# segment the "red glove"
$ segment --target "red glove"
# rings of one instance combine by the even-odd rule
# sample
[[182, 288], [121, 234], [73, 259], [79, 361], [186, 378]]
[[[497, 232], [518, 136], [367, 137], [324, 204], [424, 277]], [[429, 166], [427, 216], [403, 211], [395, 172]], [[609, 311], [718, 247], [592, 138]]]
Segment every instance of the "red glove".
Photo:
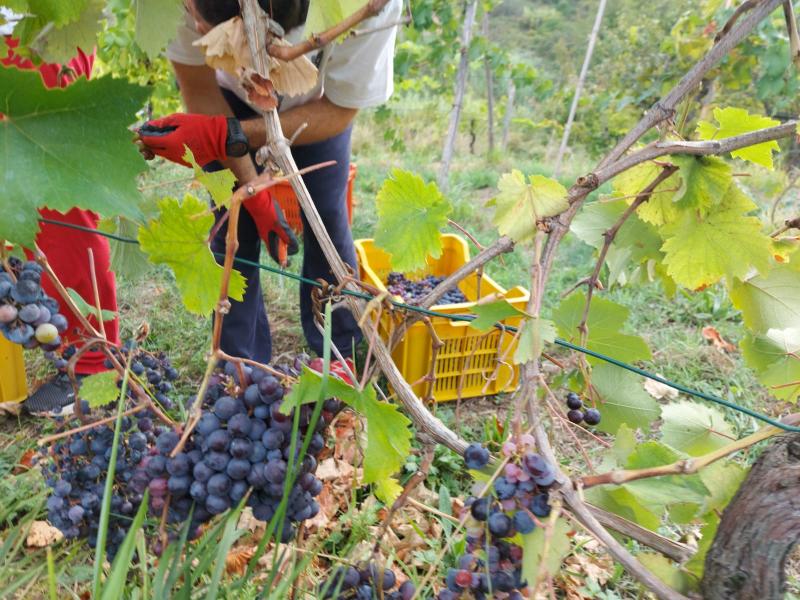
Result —
[[183, 160], [186, 145], [190, 148], [197, 163], [202, 167], [214, 161], [227, 158], [226, 145], [228, 130], [227, 117], [220, 115], [216, 116], [176, 113], [163, 118], [149, 121], [139, 129], [139, 138], [152, 152], [169, 160], [187, 167], [192, 166]]
[[272, 197], [268, 189], [264, 189], [242, 203], [255, 222], [259, 235], [266, 245], [270, 255], [281, 267], [287, 264], [288, 255], [295, 255], [299, 250], [297, 238], [287, 222], [279, 204]]

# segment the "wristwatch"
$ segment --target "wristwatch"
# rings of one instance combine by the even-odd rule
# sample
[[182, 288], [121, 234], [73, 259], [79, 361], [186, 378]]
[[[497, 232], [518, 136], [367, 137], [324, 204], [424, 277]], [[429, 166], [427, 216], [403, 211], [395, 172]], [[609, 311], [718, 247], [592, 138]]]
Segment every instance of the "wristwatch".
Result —
[[249, 141], [243, 130], [240, 122], [237, 118], [229, 117], [227, 121], [226, 154], [233, 157], [240, 157], [246, 155], [249, 149]]

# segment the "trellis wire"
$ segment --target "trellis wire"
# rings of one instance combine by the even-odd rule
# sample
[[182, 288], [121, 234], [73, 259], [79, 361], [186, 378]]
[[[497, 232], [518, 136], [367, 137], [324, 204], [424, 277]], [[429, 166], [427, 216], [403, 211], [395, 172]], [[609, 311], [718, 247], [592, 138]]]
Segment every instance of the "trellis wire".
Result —
[[[554, 343], [563, 347], [588, 355], [665, 385], [678, 391], [734, 410], [788, 432], [800, 432], [800, 427], [788, 425], [761, 413], [716, 396], [687, 387], [635, 366], [560, 338], [555, 338]], [[279, 268], [237, 257], [234, 262], [253, 267], [317, 287], [322, 287], [319, 282]], [[415, 312], [428, 316], [440, 317], [455, 321], [471, 321], [477, 317], [473, 315], [463, 315], [447, 314], [389, 299], [392, 305], [398, 309]], [[105, 237], [123, 243], [139, 244], [138, 240], [124, 237], [83, 226], [40, 217], [40, 222], [73, 229]], [[343, 288], [341, 293], [369, 301], [375, 297], [367, 293]], [[516, 327], [495, 324], [496, 327], [505, 329], [513, 333], [518, 332]], [[218, 257], [224, 257], [224, 253], [212, 253]]]

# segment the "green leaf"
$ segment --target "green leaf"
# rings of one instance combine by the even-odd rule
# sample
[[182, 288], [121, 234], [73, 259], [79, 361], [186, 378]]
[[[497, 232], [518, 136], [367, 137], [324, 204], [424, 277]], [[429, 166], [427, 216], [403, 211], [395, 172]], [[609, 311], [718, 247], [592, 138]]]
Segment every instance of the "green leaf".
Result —
[[706, 521], [700, 530], [700, 537], [697, 550], [690, 560], [685, 565], [686, 570], [700, 580], [704, 572], [705, 560], [708, 551], [715, 537], [720, 520], [716, 513], [712, 512], [706, 515]]
[[641, 563], [667, 585], [678, 592], [685, 593], [691, 590], [692, 583], [688, 575], [684, 572], [674, 563], [662, 555], [649, 552], [640, 552], [636, 557]]
[[677, 155], [668, 157], [670, 161], [680, 167], [679, 173], [681, 180], [681, 186], [672, 198], [673, 202], [681, 209], [695, 209], [701, 214], [705, 214], [721, 201], [733, 181], [731, 167], [720, 158], [707, 156]]
[[138, 46], [152, 59], [156, 58], [165, 47], [174, 38], [178, 26], [184, 15], [183, 3], [179, 0], [135, 0], [135, 10], [136, 20], [135, 39]]
[[[145, 276], [150, 270], [152, 266], [138, 244], [122, 242], [117, 240], [109, 240], [111, 251], [111, 268], [117, 276], [125, 277], [130, 280], [138, 280]], [[110, 232], [129, 239], [136, 239], [138, 232], [138, 225], [127, 219], [121, 218], [116, 220], [116, 225]]]
[[555, 340], [556, 334], [555, 324], [550, 320], [539, 317], [531, 317], [522, 322], [518, 345], [514, 357], [514, 364], [523, 364], [530, 361], [538, 359], [541, 355], [545, 343], [551, 343]]
[[531, 586], [545, 575], [538, 570], [542, 564], [549, 575], [554, 575], [560, 570], [561, 562], [571, 550], [571, 543], [569, 535], [571, 528], [568, 522], [564, 518], [559, 518], [554, 525], [549, 547], [547, 549], [547, 556], [542, 560], [545, 544], [545, 527], [537, 527], [533, 532], [521, 536], [523, 553], [522, 579], [527, 581]]
[[413, 271], [425, 266], [427, 257], [438, 258], [441, 254], [440, 231], [447, 223], [452, 207], [433, 182], [426, 184], [418, 175], [398, 169], [393, 169], [391, 177], [385, 181], [376, 198], [378, 217], [375, 235], [375, 244], [392, 255], [391, 261], [393, 270], [405, 272]]
[[741, 345], [743, 356], [747, 364], [757, 372], [759, 381], [769, 389], [771, 394], [779, 399], [789, 401], [796, 401], [800, 395], [800, 328], [788, 328], [786, 329], [770, 329], [763, 335], [750, 334], [742, 340]]
[[[649, 200], [641, 205], [637, 210], [637, 214], [643, 221], [658, 226], [671, 222], [675, 219], [679, 211], [673, 201], [676, 191], [680, 186], [680, 174], [675, 173], [657, 187]], [[623, 197], [628, 204], [632, 203], [637, 195], [651, 183], [662, 171], [661, 167], [651, 162], [639, 164], [615, 177], [613, 181], [613, 187], [615, 195]]]
[[[779, 121], [768, 117], [750, 114], [744, 109], [729, 107], [727, 108], [715, 108], [713, 113], [718, 125], [705, 121], [698, 122], [697, 132], [701, 140], [719, 140], [779, 125]], [[777, 141], [772, 140], [744, 148], [732, 151], [731, 156], [735, 158], [739, 158], [773, 169], [773, 162], [772, 151], [781, 151]]]
[[537, 230], [537, 222], [543, 218], [556, 215], [568, 208], [567, 191], [561, 184], [556, 181], [540, 175], [531, 175], [526, 183], [524, 174], [517, 170], [501, 175], [498, 185], [499, 195], [490, 202], [496, 207], [493, 221], [502, 235], [507, 235], [517, 242], [523, 242], [533, 239]]
[[773, 329], [784, 329], [796, 327], [800, 320], [800, 274], [789, 265], [777, 265], [763, 275], [756, 275], [735, 281], [729, 295], [735, 307], [741, 311], [745, 325], [751, 330], [763, 332]]
[[486, 332], [492, 329], [495, 323], [498, 323], [510, 317], [515, 317], [524, 316], [525, 312], [521, 311], [504, 299], [500, 299], [495, 301], [474, 305], [471, 310], [476, 315], [475, 319], [469, 322], [469, 326], [474, 328], [482, 332]]
[[281, 412], [288, 415], [293, 408], [305, 403], [314, 402], [320, 397], [323, 384], [327, 385], [327, 395], [339, 398], [343, 402], [365, 417], [367, 422], [367, 447], [364, 453], [364, 483], [377, 484], [376, 491], [384, 502], [391, 502], [402, 489], [396, 482], [392, 483], [394, 474], [400, 471], [411, 451], [411, 439], [410, 420], [398, 410], [398, 406], [377, 400], [374, 388], [370, 385], [360, 392], [337, 377], [328, 377], [326, 383], [321, 374], [304, 366], [303, 372], [281, 405]]
[[[94, 211], [104, 216], [123, 215], [133, 219], [140, 218], [136, 177], [144, 168], [144, 162], [131, 141], [131, 134], [126, 128], [148, 95], [147, 90], [118, 79], [105, 77], [89, 81], [81, 78], [65, 89], [48, 90], [43, 87], [38, 72], [0, 67], [0, 105], [5, 116], [0, 122], [0, 203], [5, 209], [0, 223], [0, 238], [31, 247], [38, 229], [38, 207], [46, 206], [65, 213], [75, 206]], [[95, 164], [103, 168], [86, 168]]]
[[665, 254], [664, 262], [669, 276], [677, 283], [692, 290], [716, 283], [723, 277], [741, 277], [747, 274], [752, 266], [763, 272], [768, 266], [771, 254], [769, 238], [761, 233], [761, 222], [758, 218], [745, 216], [736, 210], [711, 213], [702, 219], [690, 212], [684, 213], [679, 221], [665, 227], [662, 231], [665, 241], [661, 249]]
[[[623, 306], [601, 297], [593, 296], [587, 320], [588, 336], [587, 347], [592, 350], [626, 362], [651, 359], [649, 347], [641, 337], [620, 333], [629, 315], [629, 310]], [[555, 311], [553, 318], [562, 337], [572, 342], [580, 343], [580, 334], [577, 328], [581, 321], [586, 301], [585, 292], [576, 292], [564, 299]], [[588, 361], [593, 364], [601, 362], [598, 358], [588, 357]]]
[[686, 400], [669, 403], [661, 408], [662, 423], [661, 428], [663, 443], [693, 456], [699, 456], [709, 453], [730, 443], [736, 439], [735, 433], [732, 426], [726, 421], [723, 414], [717, 409], [710, 406]]
[[623, 486], [598, 486], [589, 489], [584, 492], [586, 500], [597, 506], [638, 524], [643, 527], [654, 531], [658, 529], [661, 523], [660, 516], [640, 502], [634, 494]]
[[88, 376], [81, 381], [80, 392], [80, 397], [88, 402], [91, 408], [95, 408], [105, 406], [113, 402], [119, 398], [120, 392], [117, 386], [117, 372], [113, 370], [109, 370]]
[[[686, 520], [698, 512], [709, 492], [698, 474], [690, 475], [675, 475], [654, 477], [630, 482], [623, 485], [645, 506], [657, 514], [663, 514], [670, 506], [679, 505]], [[640, 443], [628, 458], [627, 469], [642, 469], [670, 464], [686, 457], [658, 441]], [[690, 509], [689, 504], [695, 505]]]
[[636, 375], [611, 364], [601, 364], [592, 368], [591, 385], [600, 396], [598, 407], [603, 417], [597, 428], [608, 433], [615, 433], [623, 424], [632, 429], [641, 428], [645, 433], [649, 432], [651, 423], [659, 417], [661, 410], [658, 402], [644, 390], [640, 376]]
[[77, 47], [88, 53], [97, 43], [97, 37], [102, 24], [104, 4], [103, 0], [88, 0], [85, 8], [77, 18], [61, 26], [56, 26], [42, 31], [33, 44], [33, 48], [44, 61], [54, 63], [65, 63], [75, 56]]
[[100, 310], [100, 315], [98, 315], [96, 307], [87, 303], [80, 295], [77, 291], [71, 288], [67, 288], [67, 292], [81, 315], [85, 317], [92, 316], [97, 318], [101, 315], [104, 322], [114, 320], [118, 313], [104, 309]]
[[[309, 4], [308, 13], [305, 23], [304, 37], [308, 37], [312, 35], [321, 33], [336, 25], [362, 7], [366, 4], [366, 0], [316, 0]], [[345, 37], [344, 35], [339, 37], [337, 41], [341, 41]]]
[[[159, 217], [140, 227], [138, 237], [142, 249], [153, 263], [168, 265], [172, 270], [185, 307], [191, 312], [200, 315], [208, 315], [217, 304], [224, 269], [215, 260], [208, 245], [208, 234], [215, 221], [206, 204], [191, 195], [186, 195], [181, 204], [177, 199], [166, 197], [159, 202]], [[231, 298], [242, 301], [246, 285], [244, 277], [234, 269], [231, 273], [228, 293]]]
[[710, 493], [705, 502], [702, 513], [706, 515], [712, 512], [720, 513], [726, 507], [738, 490], [747, 475], [747, 470], [740, 465], [732, 461], [717, 461], [702, 469], [699, 473], [701, 479]]
[[220, 171], [210, 172], [205, 172], [196, 161], [191, 150], [188, 146], [184, 146], [186, 151], [182, 158], [192, 166], [194, 173], [195, 179], [204, 186], [211, 196], [216, 206], [229, 208], [231, 199], [236, 181], [236, 177], [230, 169], [224, 169]]

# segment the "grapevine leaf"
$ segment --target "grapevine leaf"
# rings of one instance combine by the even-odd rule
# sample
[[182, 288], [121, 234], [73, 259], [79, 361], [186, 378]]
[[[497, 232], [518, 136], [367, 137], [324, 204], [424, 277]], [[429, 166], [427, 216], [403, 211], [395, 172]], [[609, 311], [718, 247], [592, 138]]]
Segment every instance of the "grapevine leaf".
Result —
[[709, 406], [686, 400], [670, 403], [662, 407], [661, 411], [662, 423], [661, 429], [663, 443], [693, 456], [699, 456], [710, 452], [728, 444], [736, 436], [732, 427], [725, 419], [723, 414], [718, 410]]
[[641, 552], [637, 554], [637, 559], [659, 579], [671, 588], [683, 593], [689, 592], [692, 584], [689, 576], [685, 573], [675, 564], [663, 555], [650, 552]]
[[624, 211], [627, 204], [624, 200], [601, 202], [597, 201], [584, 204], [572, 222], [570, 229], [580, 240], [596, 249], [602, 248], [604, 241], [603, 234], [614, 225]]
[[[131, 280], [141, 279], [152, 267], [138, 244], [127, 243], [111, 239], [110, 243], [111, 255], [111, 268], [117, 276], [123, 276]], [[116, 224], [110, 232], [126, 238], [136, 238], [138, 231], [138, 225], [127, 219], [122, 218], [115, 220]]]
[[517, 364], [523, 364], [530, 361], [538, 359], [541, 355], [545, 343], [551, 343], [555, 340], [556, 334], [556, 329], [555, 324], [550, 320], [537, 317], [527, 318], [522, 324], [518, 345], [514, 355], [514, 362]]
[[211, 196], [216, 206], [229, 208], [232, 195], [236, 181], [236, 177], [230, 169], [224, 169], [220, 171], [210, 172], [205, 172], [196, 161], [192, 152], [188, 146], [184, 146], [186, 151], [182, 158], [192, 166], [195, 178], [198, 182], [204, 186]]
[[[194, 314], [208, 315], [217, 304], [224, 269], [215, 261], [207, 242], [208, 233], [214, 222], [214, 217], [209, 213], [207, 205], [191, 195], [186, 195], [182, 203], [176, 199], [167, 197], [159, 202], [160, 213], [157, 219], [150, 220], [146, 226], [140, 227], [138, 237], [142, 249], [153, 263], [166, 264], [172, 269], [185, 307]], [[229, 296], [236, 300], [242, 301], [246, 284], [243, 276], [235, 269], [230, 273]]]
[[[122, 215], [135, 219], [140, 217], [136, 177], [146, 166], [133, 144], [126, 127], [146, 98], [148, 91], [119, 79], [104, 77], [90, 81], [80, 78], [66, 89], [48, 90], [43, 87], [38, 73], [0, 67], [0, 106], [5, 116], [0, 123], [0, 204], [5, 208], [0, 224], [0, 238], [31, 247], [38, 229], [38, 207], [45, 206], [65, 213], [75, 206], [94, 211], [104, 216]], [[89, 168], [85, 165], [102, 165], [104, 168]]]
[[[309, 37], [313, 34], [318, 34], [327, 30], [336, 25], [365, 5], [366, 0], [317, 0], [309, 4], [308, 15], [305, 22], [304, 37]], [[339, 37], [337, 41], [344, 39], [344, 35]]]
[[[673, 475], [642, 479], [623, 484], [645, 506], [657, 514], [662, 514], [671, 507], [679, 504], [685, 521], [695, 515], [704, 503], [709, 492], [698, 474], [690, 475]], [[627, 468], [635, 470], [671, 464], [686, 456], [659, 442], [649, 441], [638, 445], [628, 459]], [[691, 509], [688, 505], [694, 505]]]
[[135, 39], [137, 44], [151, 59], [156, 58], [173, 37], [184, 14], [183, 3], [179, 0], [135, 0], [135, 12], [136, 18]]
[[95, 408], [108, 405], [113, 402], [118, 398], [120, 393], [117, 384], [117, 371], [110, 370], [88, 376], [81, 381], [80, 392], [80, 397], [88, 402], [91, 408]]
[[741, 343], [742, 353], [747, 364], [757, 372], [759, 381], [770, 389], [770, 393], [780, 400], [796, 401], [800, 394], [800, 328], [788, 328], [786, 329], [770, 329], [763, 335], [749, 334]]
[[[97, 318], [98, 316], [96, 307], [86, 302], [77, 291], [71, 288], [67, 288], [67, 292], [81, 315], [85, 317], [92, 316]], [[116, 318], [117, 312], [101, 309], [102, 320], [105, 322], [110, 321]]]
[[761, 233], [761, 222], [758, 218], [745, 216], [736, 210], [711, 213], [701, 220], [691, 212], [685, 212], [680, 220], [663, 228], [662, 232], [666, 240], [661, 248], [665, 254], [664, 262], [667, 267], [667, 273], [679, 284], [691, 289], [697, 289], [717, 282], [723, 277], [743, 277], [753, 266], [761, 272], [768, 267], [771, 252], [769, 238]]
[[712, 512], [721, 512], [728, 504], [738, 490], [748, 471], [740, 465], [732, 461], [717, 461], [699, 471], [700, 477], [710, 494], [706, 499], [701, 513], [707, 515]]
[[611, 512], [651, 530], [656, 530], [660, 525], [660, 517], [641, 503], [633, 493], [623, 486], [598, 486], [585, 491], [585, 497], [592, 504]]
[[597, 405], [603, 417], [597, 428], [608, 433], [615, 433], [623, 424], [633, 429], [640, 428], [645, 432], [649, 431], [651, 423], [659, 417], [661, 410], [658, 402], [646, 393], [642, 385], [641, 378], [632, 373], [610, 364], [601, 364], [594, 367], [592, 371], [592, 386], [601, 398]]
[[[629, 315], [628, 309], [607, 299], [594, 296], [592, 300], [587, 320], [588, 332], [587, 348], [627, 362], [651, 358], [650, 350], [642, 337], [620, 333]], [[572, 294], [562, 301], [553, 316], [560, 335], [569, 341], [580, 343], [580, 333], [577, 328], [581, 321], [587, 296], [582, 292]], [[589, 356], [589, 363], [598, 363], [599, 359]]]
[[[367, 422], [367, 447], [364, 454], [364, 483], [376, 484], [376, 493], [384, 502], [391, 502], [402, 489], [393, 478], [394, 474], [400, 471], [410, 453], [411, 447], [410, 420], [402, 414], [395, 405], [377, 400], [374, 389], [370, 386], [360, 392], [336, 377], [328, 377], [326, 390], [328, 395], [336, 397], [365, 417]], [[285, 398], [280, 409], [283, 414], [289, 414], [293, 408], [305, 403], [316, 402], [322, 395], [323, 376], [304, 365], [302, 374], [290, 392]]]
[[772, 328], [781, 329], [796, 327], [800, 320], [800, 274], [788, 265], [778, 265], [763, 275], [756, 275], [740, 280], [736, 280], [729, 295], [735, 307], [741, 311], [745, 325], [751, 330], [765, 332]]
[[515, 317], [524, 316], [525, 312], [521, 311], [504, 299], [494, 301], [483, 304], [476, 304], [471, 310], [476, 315], [475, 319], [469, 322], [469, 326], [474, 328], [482, 332], [487, 332], [493, 328], [494, 324], [502, 321], [510, 317]]
[[518, 169], [501, 176], [498, 185], [499, 195], [489, 202], [496, 207], [495, 215], [493, 221], [502, 235], [507, 235], [517, 242], [524, 242], [533, 238], [537, 230], [537, 222], [543, 218], [556, 215], [568, 208], [567, 191], [561, 184], [556, 181], [540, 175], [529, 176], [527, 183], [524, 175]]
[[685, 564], [684, 568], [699, 581], [703, 575], [705, 564], [706, 555], [715, 537], [720, 520], [716, 513], [711, 512], [706, 515], [706, 521], [700, 529], [700, 537], [697, 550], [690, 560]]
[[418, 175], [398, 169], [393, 169], [391, 177], [385, 181], [376, 198], [378, 217], [374, 243], [392, 255], [391, 261], [393, 269], [404, 272], [413, 271], [425, 266], [427, 257], [438, 258], [441, 254], [440, 229], [446, 225], [452, 206], [433, 182], [427, 184]]
[[[704, 140], [719, 140], [778, 125], [779, 121], [768, 117], [750, 114], [744, 109], [730, 107], [726, 108], [715, 108], [713, 113], [718, 125], [705, 121], [699, 121], [697, 131], [700, 138]], [[773, 169], [773, 162], [772, 151], [781, 151], [777, 141], [772, 140], [744, 148], [732, 151], [731, 156], [735, 158], [739, 158]]]
[[672, 199], [680, 209], [694, 209], [704, 215], [713, 207], [721, 201], [733, 181], [731, 167], [720, 158], [707, 156], [678, 155], [670, 157], [670, 161], [680, 167], [679, 173], [681, 180], [680, 187]]
[[[544, 527], [538, 527], [530, 533], [521, 536], [523, 552], [522, 580], [526, 580], [531, 585], [545, 575], [539, 571], [541, 565], [550, 576], [558, 573], [562, 561], [571, 549], [570, 535], [571, 527], [565, 519], [559, 518], [554, 524], [549, 546], [546, 541], [546, 533], [547, 521]], [[546, 548], [547, 554], [543, 559], [543, 554]]]
[[78, 18], [58, 27], [52, 27], [46, 31], [42, 31], [35, 41], [34, 48], [42, 59], [47, 62], [58, 63], [65, 63], [75, 56], [76, 48], [80, 48], [88, 53], [97, 43], [97, 35], [101, 28], [104, 5], [103, 0], [89, 0], [85, 8]]
[[[637, 210], [638, 216], [644, 221], [653, 225], [659, 226], [673, 221], [679, 212], [673, 201], [676, 191], [680, 186], [680, 174], [675, 173], [657, 187], [648, 201], [642, 204]], [[632, 203], [637, 195], [651, 183], [663, 171], [661, 167], [649, 161], [638, 165], [618, 175], [613, 181], [613, 189], [616, 196], [624, 197], [628, 204]]]

